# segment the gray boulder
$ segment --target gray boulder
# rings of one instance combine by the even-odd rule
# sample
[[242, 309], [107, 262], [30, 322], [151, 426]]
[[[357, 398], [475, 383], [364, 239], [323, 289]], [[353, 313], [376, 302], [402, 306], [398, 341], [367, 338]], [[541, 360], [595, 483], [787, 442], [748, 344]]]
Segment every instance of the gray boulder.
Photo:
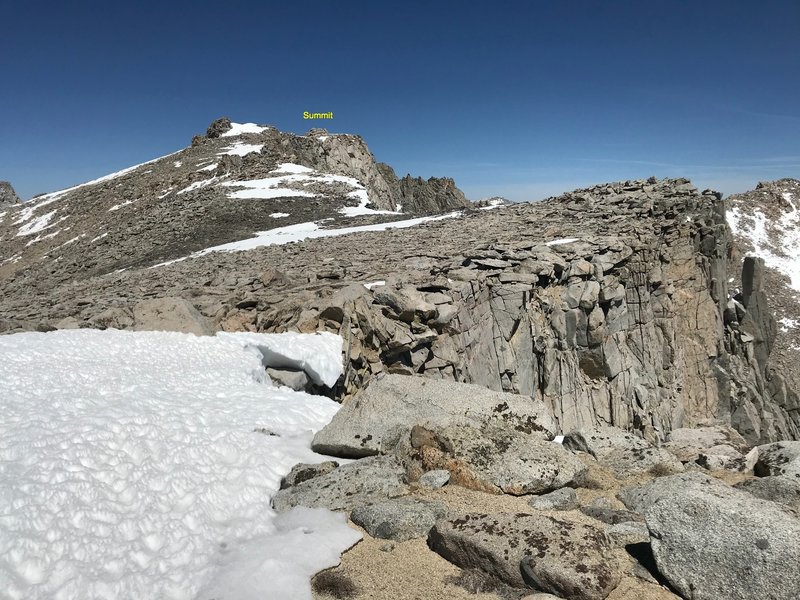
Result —
[[734, 451], [731, 456], [737, 455], [741, 456], [750, 450], [748, 444], [740, 434], [728, 425], [716, 425], [716, 426], [674, 429], [669, 433], [666, 441], [663, 446], [678, 457], [682, 463], [696, 463], [702, 454], [708, 454], [709, 450], [717, 448], [712, 454], [720, 454], [720, 447], [727, 447]]
[[610, 469], [617, 477], [624, 478], [647, 472], [661, 475], [683, 471], [682, 463], [670, 452], [662, 448], [657, 448], [645, 440], [633, 434], [614, 427], [598, 427], [574, 430], [565, 435], [563, 445], [571, 450], [586, 452], [595, 457], [600, 464]]
[[301, 370], [293, 370], [289, 369], [268, 367], [266, 371], [270, 378], [274, 383], [288, 387], [296, 391], [304, 391], [309, 384], [309, 379], [306, 373]]
[[554, 510], [561, 511], [574, 509], [578, 507], [578, 502], [576, 493], [574, 489], [565, 487], [546, 494], [533, 497], [528, 502], [531, 507], [538, 510]]
[[419, 478], [418, 483], [424, 487], [435, 488], [441, 488], [448, 484], [450, 480], [450, 472], [446, 470], [441, 469], [437, 470], [432, 470], [425, 473]]
[[600, 600], [606, 597], [620, 582], [619, 566], [611, 555], [611, 544], [604, 532], [596, 527], [546, 515], [506, 514], [480, 514], [468, 513], [453, 519], [439, 521], [428, 536], [428, 546], [446, 559], [464, 569], [479, 569], [514, 587], [529, 588], [577, 600]]
[[782, 441], [774, 443], [758, 446], [758, 458], [754, 468], [755, 474], [760, 477], [779, 475], [789, 476], [800, 479], [800, 441]]
[[132, 328], [135, 331], [172, 331], [202, 335], [214, 335], [214, 330], [210, 321], [205, 317], [187, 300], [177, 297], [165, 297], [161, 298], [143, 300], [137, 303], [133, 310], [134, 324]]
[[549, 409], [541, 402], [525, 396], [493, 391], [480, 386], [416, 377], [390, 374], [373, 382], [345, 403], [329, 424], [315, 435], [311, 449], [324, 454], [346, 457], [363, 457], [387, 452], [395, 446], [402, 432], [417, 424], [429, 427], [444, 427], [452, 425], [470, 425], [478, 427], [488, 422], [506, 423], [521, 431], [539, 434], [543, 437], [552, 438], [558, 427]]
[[282, 478], [281, 485], [281, 489], [291, 487], [312, 479], [329, 473], [338, 467], [339, 463], [332, 461], [325, 461], [325, 462], [313, 464], [303, 463], [299, 463], [294, 466], [286, 476]]
[[632, 511], [599, 506], [582, 506], [580, 509], [583, 513], [606, 524], [613, 525], [632, 522], [644, 522], [644, 518], [640, 515]]
[[381, 456], [368, 458], [343, 465], [326, 474], [315, 477], [279, 491], [273, 497], [272, 503], [274, 509], [279, 512], [288, 510], [295, 506], [303, 506], [313, 508], [327, 508], [334, 511], [341, 510], [351, 511], [356, 507], [370, 504], [406, 494], [408, 490], [404, 483], [404, 471], [393, 457]]
[[684, 597], [700, 600], [781, 600], [800, 597], [800, 570], [787, 566], [800, 563], [800, 520], [794, 518], [773, 502], [765, 501], [701, 474], [683, 474], [657, 479], [647, 485], [625, 491], [621, 496], [645, 515], [651, 538], [651, 546], [658, 569], [675, 589]]
[[735, 485], [734, 487], [759, 498], [777, 503], [791, 510], [796, 516], [800, 516], [800, 479], [783, 476], [769, 476], [767, 477], [749, 479]]
[[353, 522], [366, 530], [372, 537], [402, 541], [426, 536], [439, 519], [446, 517], [447, 510], [441, 503], [422, 500], [409, 497], [404, 497], [382, 501], [371, 505], [357, 507], [351, 513], [350, 517]]
[[556, 443], [547, 441], [535, 434], [521, 432], [508, 424], [485, 425], [481, 430], [468, 426], [452, 426], [429, 430], [415, 425], [408, 439], [398, 446], [397, 453], [406, 466], [411, 480], [415, 480], [422, 472], [438, 469], [447, 469], [451, 475], [451, 482], [468, 488], [486, 492], [519, 495], [552, 491], [576, 482], [586, 472], [586, 467], [581, 460]]
[[643, 521], [627, 521], [609, 525], [605, 530], [611, 540], [620, 546], [625, 546], [633, 544], [646, 543], [650, 543], [650, 537], [649, 530], [645, 522]]

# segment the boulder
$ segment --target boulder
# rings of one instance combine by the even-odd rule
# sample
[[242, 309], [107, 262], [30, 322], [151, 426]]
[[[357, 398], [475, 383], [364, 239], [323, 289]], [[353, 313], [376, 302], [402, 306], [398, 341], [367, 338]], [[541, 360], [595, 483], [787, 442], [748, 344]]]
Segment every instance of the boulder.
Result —
[[331, 422], [315, 435], [312, 445], [314, 451], [327, 455], [358, 458], [387, 452], [396, 445], [402, 432], [417, 424], [428, 427], [458, 425], [472, 425], [478, 427], [487, 422], [506, 423], [521, 431], [539, 434], [543, 437], [552, 438], [558, 428], [553, 417], [545, 404], [529, 397], [490, 390], [480, 386], [417, 377], [389, 374], [372, 382], [343, 405]]
[[187, 300], [177, 297], [166, 297], [160, 298], [143, 300], [137, 303], [133, 310], [133, 331], [172, 331], [202, 335], [214, 335], [214, 330], [210, 321], [205, 317]]
[[464, 569], [478, 569], [514, 587], [527, 588], [577, 600], [600, 600], [606, 597], [620, 581], [619, 567], [611, 553], [611, 543], [600, 528], [542, 514], [485, 514], [467, 513], [457, 518], [439, 521], [429, 534], [428, 541], [430, 548], [451, 562]]
[[673, 454], [662, 448], [657, 448], [645, 440], [633, 434], [614, 427], [595, 427], [574, 430], [565, 435], [563, 445], [571, 450], [589, 453], [602, 465], [611, 470], [617, 477], [625, 478], [647, 472], [658, 474], [676, 473], [683, 470], [682, 464]]
[[715, 426], [691, 428], [681, 428], [672, 430], [668, 435], [663, 447], [675, 454], [682, 463], [695, 463], [701, 454], [705, 453], [709, 449], [720, 446], [728, 446], [736, 451], [740, 455], [748, 452], [750, 448], [742, 436], [728, 425], [719, 425]]
[[769, 476], [750, 479], [737, 483], [734, 487], [759, 498], [777, 503], [792, 511], [795, 516], [800, 516], [800, 479], [791, 477], [781, 476]]
[[627, 521], [609, 525], [605, 530], [610, 539], [620, 546], [624, 546], [643, 543], [649, 544], [650, 540], [649, 530], [644, 520], [639, 521]]
[[632, 511], [592, 505], [594, 506], [584, 506], [580, 507], [581, 512], [604, 523], [611, 525], [633, 522], [644, 522], [644, 518], [640, 515]]
[[687, 473], [657, 479], [646, 485], [621, 491], [621, 496], [628, 506], [644, 514], [651, 537], [651, 546], [658, 570], [682, 596], [699, 600], [781, 600], [800, 597], [800, 569], [786, 567], [800, 563], [800, 522], [775, 503], [763, 500], [699, 473]]
[[578, 502], [575, 490], [571, 488], [562, 488], [552, 492], [531, 498], [528, 503], [533, 508], [539, 510], [554, 510], [561, 511], [574, 509], [578, 507]]
[[339, 466], [339, 463], [332, 461], [325, 461], [325, 462], [313, 464], [303, 463], [299, 463], [292, 467], [289, 473], [282, 479], [280, 488], [283, 489], [297, 485], [304, 482], [331, 472]]
[[402, 497], [378, 502], [374, 504], [356, 507], [351, 513], [350, 517], [353, 522], [363, 528], [374, 538], [387, 539], [402, 541], [427, 536], [437, 521], [445, 517], [447, 513], [446, 508], [441, 503], [422, 500], [410, 497]]
[[556, 443], [543, 440], [536, 434], [521, 432], [507, 424], [490, 424], [479, 429], [469, 426], [451, 426], [430, 430], [416, 425], [409, 436], [397, 448], [397, 454], [406, 465], [411, 480], [417, 479], [419, 473], [436, 469], [447, 469], [451, 475], [451, 482], [469, 488], [491, 493], [502, 493], [516, 495], [548, 492], [576, 482], [587, 469], [581, 460]]
[[432, 470], [425, 473], [418, 480], [419, 485], [430, 488], [441, 488], [448, 484], [450, 480], [450, 475], [449, 471], [441, 469], [436, 470]]
[[289, 369], [284, 369], [268, 367], [266, 371], [273, 383], [291, 388], [296, 391], [303, 391], [309, 386], [309, 379], [307, 375], [303, 370]]
[[757, 476], [762, 477], [778, 475], [790, 476], [800, 479], [800, 441], [782, 441], [774, 443], [758, 446], [758, 458], [753, 470]]
[[312, 508], [324, 508], [350, 511], [357, 507], [370, 504], [393, 497], [398, 497], [406, 494], [408, 490], [404, 483], [404, 471], [394, 458], [385, 456], [368, 458], [343, 465], [326, 474], [317, 476], [277, 492], [273, 497], [272, 504], [276, 511], [283, 512], [295, 506], [304, 506]]

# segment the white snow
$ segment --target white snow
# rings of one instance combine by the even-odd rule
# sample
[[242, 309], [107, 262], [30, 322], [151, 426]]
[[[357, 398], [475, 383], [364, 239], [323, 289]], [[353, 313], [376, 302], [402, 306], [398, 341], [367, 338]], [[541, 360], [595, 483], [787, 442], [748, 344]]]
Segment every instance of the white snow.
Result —
[[312, 335], [290, 332], [269, 335], [250, 333], [221, 333], [216, 336], [222, 339], [232, 338], [257, 349], [262, 356], [264, 365], [278, 368], [289, 367], [304, 370], [314, 383], [333, 387], [342, 371], [342, 362], [341, 358], [343, 341], [340, 336], [325, 332]]
[[7, 211], [3, 211], [5, 212], [0, 212], [0, 219], [2, 219], [7, 213]]
[[[311, 436], [333, 417], [339, 405], [329, 399], [271, 386], [263, 368], [265, 348], [317, 370], [328, 382], [341, 372], [341, 340], [334, 344], [332, 335], [281, 337], [253, 334], [200, 337], [182, 333], [74, 330], [0, 336], [0, 531], [0, 596], [9, 600], [46, 600], [148, 598], [164, 600], [286, 598], [311, 599], [309, 576], [338, 563], [340, 553], [361, 537], [346, 525], [346, 518], [320, 509], [297, 509], [276, 517], [269, 501], [292, 464], [324, 460], [309, 450]], [[253, 432], [261, 427], [277, 435]]]
[[26, 243], [26, 247], [28, 247], [35, 243], [42, 241], [46, 239], [52, 238], [60, 234], [62, 230], [59, 229], [55, 231], [48, 234], [41, 235], [37, 235], [37, 237], [30, 240]]
[[270, 128], [267, 127], [262, 127], [254, 123], [232, 123], [231, 129], [221, 135], [220, 137], [229, 137], [252, 133], [260, 133]]
[[280, 173], [289, 173], [293, 174], [312, 173], [314, 172], [314, 169], [304, 166], [292, 163], [281, 163], [271, 172]]
[[160, 195], [159, 194], [158, 199], [162, 199], [168, 195], [174, 188], [173, 186], [170, 186], [167, 190]]
[[221, 177], [215, 176], [209, 179], [197, 181], [193, 183], [179, 191], [176, 193], [179, 195], [202, 188], [208, 186], [223, 178]]
[[566, 244], [574, 242], [579, 240], [576, 238], [560, 238], [546, 243], [545, 245], [550, 246], [557, 245]]
[[29, 235], [40, 232], [46, 228], [57, 211], [56, 209], [38, 217], [29, 222], [22, 225], [16, 235], [17, 237]]
[[783, 318], [777, 321], [783, 332], [787, 332], [792, 329], [796, 329], [800, 328], [800, 320], [796, 319], [788, 318]]
[[501, 208], [505, 206], [505, 204], [502, 199], [497, 198], [489, 200], [486, 206], [479, 207], [479, 210], [490, 210], [498, 208]]
[[134, 203], [134, 201], [132, 200], [128, 200], [120, 204], [117, 204], [108, 209], [108, 212], [114, 212], [124, 207]]
[[324, 237], [330, 237], [354, 233], [382, 231], [390, 229], [401, 229], [415, 226], [423, 223], [462, 216], [462, 211], [456, 211], [447, 214], [382, 223], [333, 229], [321, 229], [318, 222], [306, 222], [255, 233], [255, 237], [208, 248], [194, 253], [188, 256], [154, 265], [152, 268], [169, 265], [185, 260], [202, 256], [214, 252], [225, 252], [246, 251], [265, 246], [278, 245]]
[[317, 139], [322, 142], [326, 141], [330, 136], [317, 136]]
[[377, 280], [377, 281], [365, 283], [363, 285], [365, 288], [370, 290], [378, 286], [382, 286], [386, 284], [386, 280]]
[[207, 171], [213, 171], [218, 167], [218, 163], [213, 163], [209, 165], [201, 168], [196, 170], [196, 172]]
[[237, 142], [232, 145], [223, 149], [223, 152], [217, 154], [218, 156], [225, 155], [232, 155], [245, 156], [251, 153], [260, 152], [264, 145], [262, 144], [248, 144], [240, 142]]
[[769, 219], [758, 209], [753, 210], [752, 215], [743, 213], [739, 207], [729, 208], [726, 212], [729, 225], [734, 234], [747, 239], [753, 247], [751, 254], [764, 259], [766, 265], [789, 277], [793, 289], [800, 291], [800, 209], [795, 202], [793, 194], [784, 192], [782, 196], [791, 208], [783, 212], [779, 219]]
[[563, 444], [563, 443], [565, 436], [563, 435], [556, 435], [552, 441], [559, 444]]
[[270, 217], [275, 218], [283, 218], [288, 217], [291, 215], [289, 213], [275, 212], [269, 215]]
[[242, 187], [246, 188], [228, 193], [228, 197], [234, 199], [268, 199], [284, 197], [314, 197], [314, 194], [301, 190], [279, 187], [289, 181], [292, 176], [287, 177], [276, 177], [253, 180], [235, 181], [227, 182], [222, 185], [229, 186]]
[[175, 168], [178, 168], [182, 166], [182, 161], [174, 161], [174, 163], [173, 163]]
[[108, 236], [108, 234], [109, 233], [105, 232], [89, 241], [91, 242], [89, 243], [93, 243]]

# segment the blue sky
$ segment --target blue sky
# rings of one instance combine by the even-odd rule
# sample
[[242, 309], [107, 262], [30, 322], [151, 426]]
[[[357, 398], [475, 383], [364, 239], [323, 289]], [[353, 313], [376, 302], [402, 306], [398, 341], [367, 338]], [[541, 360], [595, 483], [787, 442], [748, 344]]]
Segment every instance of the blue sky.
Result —
[[653, 176], [689, 176], [699, 187], [713, 187], [727, 193], [753, 188], [758, 180], [800, 176], [800, 5], [795, 0], [750, 2], [677, 1], [461, 2], [304, 1], [300, 2], [33, 2], [0, 3], [3, 33], [0, 37], [0, 179], [9, 179], [24, 198], [84, 181], [183, 148], [217, 116], [275, 125], [283, 130], [302, 133], [310, 127], [301, 112], [335, 112], [329, 130], [362, 134], [378, 159], [389, 163], [401, 174], [451, 176], [472, 199], [499, 194], [515, 200], [535, 199], [598, 182]]

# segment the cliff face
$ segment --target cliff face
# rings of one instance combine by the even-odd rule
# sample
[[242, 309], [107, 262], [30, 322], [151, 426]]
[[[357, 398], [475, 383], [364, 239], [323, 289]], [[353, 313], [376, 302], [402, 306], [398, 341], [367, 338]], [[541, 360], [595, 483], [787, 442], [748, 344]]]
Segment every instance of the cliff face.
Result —
[[[715, 421], [730, 422], [751, 442], [798, 437], [798, 397], [770, 368], [773, 323], [764, 288], [759, 286], [759, 262], [747, 261], [744, 278], [748, 283], [740, 300], [730, 299], [727, 281], [735, 252], [719, 193], [699, 192], [686, 180], [650, 180], [601, 185], [534, 204], [514, 205], [487, 211], [469, 210], [455, 218], [428, 222], [409, 229], [366, 232], [230, 253], [218, 252], [154, 269], [135, 269], [48, 288], [38, 296], [9, 285], [0, 305], [0, 319], [8, 330], [73, 326], [147, 327], [142, 306], [159, 298], [184, 302], [210, 329], [262, 331], [333, 331], [345, 337], [348, 368], [336, 388], [338, 397], [347, 398], [378, 372], [386, 371], [475, 383], [493, 389], [529, 394], [551, 406], [562, 430], [584, 425], [609, 424], [642, 431], [649, 439], [663, 438], [671, 429]], [[189, 327], [176, 320], [170, 327]]]

